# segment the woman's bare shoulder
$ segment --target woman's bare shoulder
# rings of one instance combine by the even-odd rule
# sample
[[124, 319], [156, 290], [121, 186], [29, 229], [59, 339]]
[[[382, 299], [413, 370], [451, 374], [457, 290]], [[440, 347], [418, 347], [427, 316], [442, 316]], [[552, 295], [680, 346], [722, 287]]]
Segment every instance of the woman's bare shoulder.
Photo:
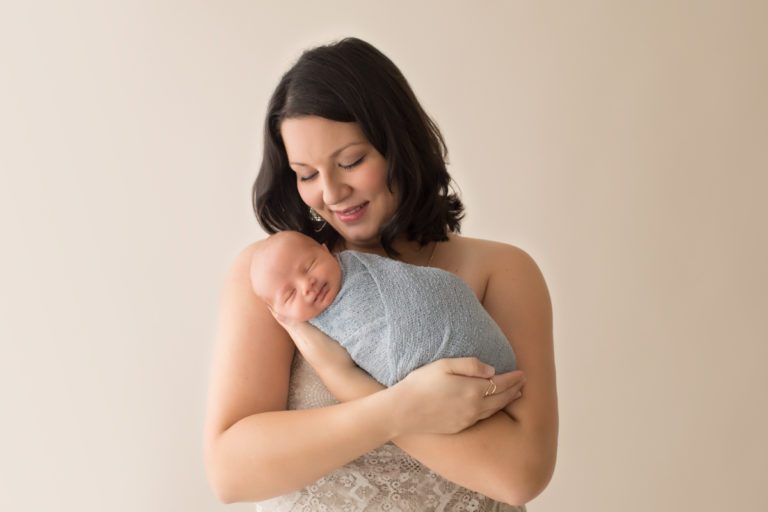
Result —
[[498, 271], [508, 271], [516, 269], [520, 271], [530, 271], [537, 266], [532, 257], [522, 248], [503, 242], [468, 237], [457, 235], [450, 235], [451, 254], [457, 260], [467, 265], [478, 266], [486, 270], [488, 277]]
[[452, 246], [457, 250], [475, 251], [479, 250], [484, 252], [487, 251], [493, 252], [504, 251], [517, 251], [524, 252], [521, 248], [504, 242], [470, 237], [456, 234], [449, 234], [449, 240]]
[[543, 274], [534, 259], [524, 250], [514, 245], [493, 241], [461, 237], [455, 239], [455, 250], [468, 261], [467, 268], [476, 268], [484, 280], [484, 284], [481, 302], [488, 311], [507, 333], [510, 340], [519, 336], [509, 334], [518, 329], [535, 323], [542, 336], [549, 337], [548, 333], [551, 329], [551, 303], [547, 286]]
[[250, 283], [250, 267], [252, 259], [258, 245], [262, 241], [258, 240], [243, 247], [235, 256], [229, 269], [229, 273], [227, 277], [228, 281], [232, 280], [239, 281], [246, 280]]
[[435, 262], [443, 269], [452, 272], [464, 280], [475, 292], [480, 302], [487, 306], [488, 293], [489, 287], [502, 281], [508, 281], [539, 274], [538, 267], [528, 253], [518, 247], [506, 243], [456, 235], [450, 235], [448, 243], [442, 251], [439, 258], [435, 258]]

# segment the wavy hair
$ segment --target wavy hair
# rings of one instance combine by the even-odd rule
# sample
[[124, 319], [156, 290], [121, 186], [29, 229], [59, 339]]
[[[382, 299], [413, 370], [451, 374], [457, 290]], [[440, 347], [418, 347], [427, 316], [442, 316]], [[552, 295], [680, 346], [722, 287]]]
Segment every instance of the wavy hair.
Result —
[[391, 245], [401, 234], [421, 245], [447, 239], [448, 232], [459, 232], [464, 206], [451, 186], [451, 178], [446, 169], [447, 149], [438, 127], [422, 108], [405, 78], [392, 61], [370, 44], [357, 38], [346, 38], [338, 42], [305, 51], [293, 67], [282, 77], [269, 102], [264, 129], [263, 160], [252, 190], [253, 207], [260, 225], [269, 233], [295, 229], [332, 248], [340, 236], [328, 223], [317, 232], [309, 216], [309, 208], [302, 200], [297, 190], [295, 173], [290, 168], [280, 130], [283, 119], [316, 116], [339, 122], [356, 122], [367, 139], [387, 161], [386, 183], [391, 191], [393, 182], [398, 186], [397, 205], [394, 215], [380, 228], [381, 245], [390, 256], [398, 255]]

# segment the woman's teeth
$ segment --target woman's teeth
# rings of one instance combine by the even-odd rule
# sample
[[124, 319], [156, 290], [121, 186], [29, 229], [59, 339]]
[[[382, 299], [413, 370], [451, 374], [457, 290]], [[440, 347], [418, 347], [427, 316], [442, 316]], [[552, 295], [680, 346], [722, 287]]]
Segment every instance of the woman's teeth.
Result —
[[343, 211], [343, 214], [347, 215], [355, 213], [361, 209], [365, 205], [363, 204], [348, 210]]

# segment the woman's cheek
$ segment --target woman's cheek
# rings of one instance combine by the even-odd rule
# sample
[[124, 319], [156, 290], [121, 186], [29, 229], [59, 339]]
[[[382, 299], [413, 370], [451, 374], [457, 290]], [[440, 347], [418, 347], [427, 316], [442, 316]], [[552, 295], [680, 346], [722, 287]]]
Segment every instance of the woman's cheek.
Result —
[[386, 184], [385, 179], [382, 179], [382, 177], [374, 173], [370, 173], [366, 175], [361, 177], [358, 183], [358, 188], [363, 190], [381, 192], [386, 188]]
[[389, 193], [386, 183], [386, 164], [378, 165], [364, 173], [360, 173], [357, 184], [358, 188], [372, 192], [383, 193]]
[[308, 186], [300, 184], [297, 186], [300, 197], [304, 203], [311, 207], [318, 209], [318, 204], [316, 200], [317, 193], [312, 193], [311, 187], [306, 187]]

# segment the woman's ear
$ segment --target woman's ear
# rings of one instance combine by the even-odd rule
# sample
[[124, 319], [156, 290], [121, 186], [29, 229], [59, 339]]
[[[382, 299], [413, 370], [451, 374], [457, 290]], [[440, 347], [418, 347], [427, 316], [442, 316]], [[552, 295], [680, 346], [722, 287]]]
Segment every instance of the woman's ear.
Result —
[[325, 243], [320, 244], [322, 245], [322, 247], [326, 249], [326, 251], [330, 252], [330, 251]]

